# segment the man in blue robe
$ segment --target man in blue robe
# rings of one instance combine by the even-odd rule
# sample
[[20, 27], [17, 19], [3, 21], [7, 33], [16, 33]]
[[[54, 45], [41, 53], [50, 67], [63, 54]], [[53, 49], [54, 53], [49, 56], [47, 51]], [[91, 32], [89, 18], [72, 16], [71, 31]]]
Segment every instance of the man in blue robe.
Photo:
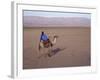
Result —
[[48, 36], [43, 32], [41, 33], [40, 42], [42, 40], [43, 41], [47, 41], [48, 40]]
[[41, 32], [40, 41], [41, 42], [43, 42], [44, 47], [45, 47], [49, 48], [47, 47], [52, 46], [52, 44], [47, 35], [43, 32]]

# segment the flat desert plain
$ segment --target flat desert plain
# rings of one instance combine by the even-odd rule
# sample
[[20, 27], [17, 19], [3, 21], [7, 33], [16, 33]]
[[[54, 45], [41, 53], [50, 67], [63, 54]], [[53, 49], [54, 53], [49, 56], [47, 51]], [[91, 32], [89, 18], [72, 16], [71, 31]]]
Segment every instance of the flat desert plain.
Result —
[[[90, 27], [43, 27], [45, 28], [41, 27], [37, 27], [29, 28], [24, 27], [23, 30], [23, 69], [33, 69], [44, 68], [48, 68], [65, 67], [73, 67], [86, 66], [90, 66], [91, 64], [91, 53], [90, 51], [91, 47], [89, 46], [91, 46], [90, 42], [91, 44], [91, 36], [90, 38], [91, 34], [90, 34], [91, 32]], [[51, 52], [52, 56], [50, 58], [47, 54], [50, 49], [46, 48], [45, 49], [41, 49], [41, 51], [38, 50], [38, 49], [40, 38], [41, 31], [44, 31], [49, 37], [50, 35], [52, 39], [53, 38], [52, 36], [56, 35], [58, 36], [56, 44], [52, 47], [52, 51]]]

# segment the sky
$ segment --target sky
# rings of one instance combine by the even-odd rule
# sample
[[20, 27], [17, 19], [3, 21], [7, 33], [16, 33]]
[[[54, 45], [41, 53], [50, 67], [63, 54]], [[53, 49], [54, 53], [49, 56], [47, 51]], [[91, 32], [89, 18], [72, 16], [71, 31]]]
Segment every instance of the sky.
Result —
[[87, 13], [82, 13], [68, 12], [53, 12], [47, 11], [49, 12], [45, 11], [33, 11], [29, 10], [31, 11], [27, 10], [24, 10], [23, 12], [23, 16], [35, 16], [48, 17], [82, 17], [90, 19], [91, 18], [91, 14]]

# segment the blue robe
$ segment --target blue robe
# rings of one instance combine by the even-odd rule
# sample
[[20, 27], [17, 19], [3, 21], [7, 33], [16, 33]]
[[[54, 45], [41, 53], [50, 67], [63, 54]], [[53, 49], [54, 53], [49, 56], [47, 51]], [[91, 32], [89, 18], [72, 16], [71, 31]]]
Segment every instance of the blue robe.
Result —
[[45, 34], [41, 34], [40, 40], [47, 41], [48, 40], [48, 36]]

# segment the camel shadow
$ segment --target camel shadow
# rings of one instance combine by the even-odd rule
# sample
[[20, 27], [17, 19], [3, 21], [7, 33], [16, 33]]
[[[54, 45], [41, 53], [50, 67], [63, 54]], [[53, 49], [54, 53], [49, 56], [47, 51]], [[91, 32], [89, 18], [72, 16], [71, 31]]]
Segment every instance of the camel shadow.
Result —
[[66, 49], [67, 48], [57, 48], [52, 50], [50, 50], [52, 51], [48, 53], [48, 57], [52, 57], [53, 56]]
[[38, 57], [40, 59], [42, 57], [52, 57], [53, 56], [66, 49], [67, 48], [55, 48], [57, 49], [53, 49], [42, 55]]

